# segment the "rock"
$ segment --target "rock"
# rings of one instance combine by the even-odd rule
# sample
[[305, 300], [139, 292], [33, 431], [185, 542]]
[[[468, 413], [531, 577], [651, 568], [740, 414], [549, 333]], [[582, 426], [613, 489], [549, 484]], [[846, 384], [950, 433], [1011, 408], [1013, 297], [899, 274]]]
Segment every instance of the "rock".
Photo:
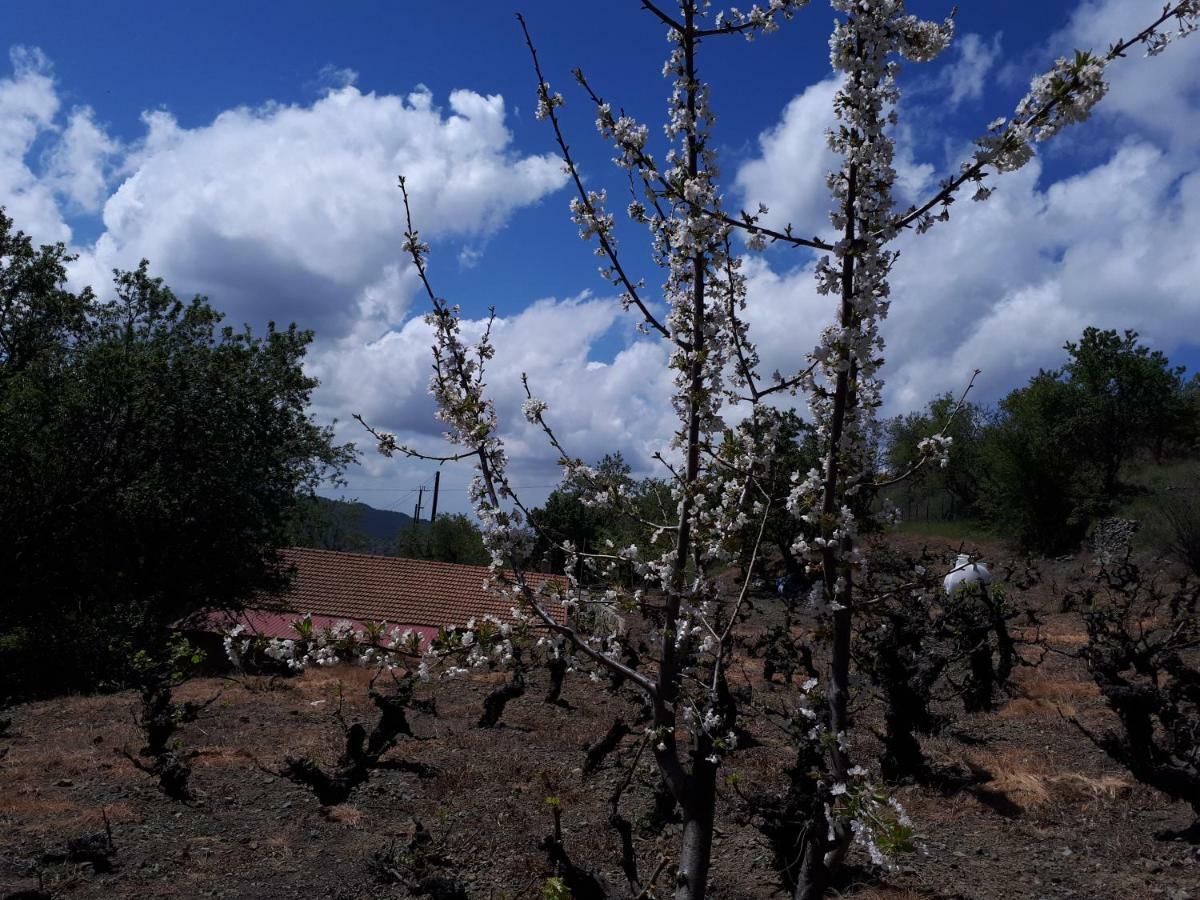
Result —
[[1097, 561], [1103, 565], [1109, 565], [1127, 558], [1131, 552], [1134, 536], [1141, 526], [1137, 520], [1110, 517], [1102, 520], [1096, 524], [1089, 538], [1089, 544], [1097, 557]]

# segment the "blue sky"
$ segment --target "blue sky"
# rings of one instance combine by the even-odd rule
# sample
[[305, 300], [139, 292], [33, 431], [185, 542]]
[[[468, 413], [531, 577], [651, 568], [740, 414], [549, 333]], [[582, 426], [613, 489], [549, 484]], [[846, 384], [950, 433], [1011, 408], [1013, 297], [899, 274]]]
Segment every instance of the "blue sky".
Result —
[[[324, 382], [313, 411], [355, 440], [354, 411], [431, 449], [439, 434], [424, 389], [428, 343], [412, 278], [399, 254], [397, 173], [407, 170], [422, 230], [433, 245], [435, 286], [474, 319], [494, 304], [502, 320], [492, 381], [519, 476], [535, 499], [557, 478], [546, 451], [515, 419], [520, 371], [529, 371], [581, 456], [620, 449], [641, 469], [669, 434], [661, 347], [634, 334], [631, 321], [614, 310], [590, 249], [576, 238], [549, 129], [532, 117], [534, 81], [512, 7], [478, 0], [464, 3], [27, 3], [5, 24], [13, 61], [0, 74], [0, 202], [35, 238], [68, 240], [82, 255], [74, 277], [91, 283], [145, 255], [180, 293], [205, 292], [236, 321], [295, 320], [318, 331], [311, 368]], [[958, 388], [971, 367], [981, 366], [980, 399], [993, 400], [1061, 357], [1060, 346], [1088, 324], [1137, 328], [1176, 359], [1195, 367], [1200, 320], [1193, 228], [1200, 220], [1200, 41], [1193, 38], [1154, 60], [1129, 59], [1112, 70], [1114, 89], [1092, 121], [1043, 148], [1036, 165], [998, 183], [998, 195], [903, 249], [890, 321], [888, 413], [904, 410], [937, 392]], [[961, 3], [956, 45], [936, 63], [904, 71], [899, 167], [913, 198], [954, 167], [990, 119], [1009, 113], [1033, 74], [1076, 46], [1102, 46], [1155, 16], [1158, 0]], [[776, 220], [821, 229], [830, 9], [818, 1], [769, 38], [713, 40], [701, 55], [701, 75], [710, 78], [729, 206], [768, 204]], [[588, 181], [625, 196], [569, 70], [580, 65], [604, 96], [657, 129], [665, 96], [663, 31], [631, 0], [602, 4], [522, 3], [549, 78], [568, 98], [563, 120]], [[774, 249], [751, 263], [751, 313], [768, 367], [793, 367], [829, 314], [811, 289], [811, 257]], [[378, 506], [409, 506], [409, 489], [432, 478], [430, 467], [371, 458], [352, 473], [350, 493]], [[635, 231], [623, 232], [628, 259], [654, 283]], [[447, 474], [447, 509], [461, 508], [461, 476]], [[909, 11], [940, 19], [949, 6], [920, 0]]]
[[[125, 3], [104, 5], [82, 1], [29, 4], [7, 30], [9, 44], [39, 47], [53, 64], [64, 106], [89, 105], [110, 134], [132, 144], [144, 136], [142, 112], [167, 109], [183, 128], [203, 127], [226, 109], [269, 103], [309, 105], [348, 69], [360, 91], [404, 95], [423, 83], [442, 104], [451, 90], [465, 89], [506, 98], [514, 148], [533, 154], [552, 150], [549, 130], [531, 116], [534, 81], [513, 6], [487, 0], [464, 4], [359, 2], [347, 8], [327, 3]], [[668, 88], [661, 76], [663, 33], [631, 0], [625, 13], [607, 15], [585, 5], [538, 0], [519, 4], [536, 39], [545, 69], [557, 86], [572, 88], [570, 69], [581, 65], [599, 90], [645, 121], [656, 121]], [[736, 78], [713, 84], [724, 164], [731, 169], [754, 152], [755, 139], [802, 86], [827, 76], [828, 11], [817, 5], [772, 38], [755, 42], [716, 40], [706, 50], [713, 72], [736, 72]], [[564, 222], [562, 198], [523, 211], [519, 221], [489, 237], [487, 267], [443, 284], [468, 309], [487, 307], [480, 287], [512, 289], [518, 304], [533, 296], [569, 296], [590, 285], [591, 254]], [[1048, 34], [1064, 25], [1075, 4], [1059, 0], [1044, 3], [970, 4], [958, 14], [959, 30], [1001, 39], [1006, 60], [1036, 59]], [[609, 154], [594, 132], [586, 103], [576, 101], [564, 112], [575, 152], [592, 171], [603, 172]], [[978, 133], [992, 107], [980, 103], [961, 106], [945, 124], [966, 138]], [[93, 240], [103, 227], [97, 215], [68, 215], [77, 240]], [[533, 267], [521, 251], [531, 233], [559, 248]], [[1023, 82], [1015, 80], [990, 92], [1008, 107], [1022, 94]], [[943, 4], [924, 2], [909, 5], [918, 14], [944, 16]], [[948, 58], [912, 75], [929, 78], [954, 60]]]

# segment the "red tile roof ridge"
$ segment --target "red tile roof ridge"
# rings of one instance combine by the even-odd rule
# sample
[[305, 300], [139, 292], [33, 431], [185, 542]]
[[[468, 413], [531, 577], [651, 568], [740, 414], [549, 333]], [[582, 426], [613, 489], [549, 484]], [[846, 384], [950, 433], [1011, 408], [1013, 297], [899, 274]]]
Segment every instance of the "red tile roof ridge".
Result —
[[[494, 616], [506, 622], [514, 619], [513, 609], [524, 606], [522, 592], [509, 569], [493, 573], [490, 567], [308, 548], [288, 548], [280, 551], [283, 562], [294, 567], [296, 575], [288, 587], [277, 595], [263, 594], [252, 606], [281, 612], [306, 613], [358, 621], [385, 621], [404, 626], [459, 626], [474, 618]], [[544, 573], [527, 573], [524, 580], [528, 590], [539, 593], [549, 587], [553, 593], [565, 593], [571, 583], [563, 576]], [[560, 624], [566, 622], [567, 606], [547, 598], [543, 609]], [[499, 577], [499, 584], [493, 584], [493, 574]]]
[[[492, 574], [491, 566], [463, 563], [453, 563], [408, 557], [347, 551], [341, 551], [322, 548], [288, 547], [280, 550], [285, 557], [289, 554], [320, 555], [344, 558], [349, 557], [374, 561], [412, 563], [435, 568], [444, 568], [448, 570], [470, 570], [486, 576]], [[560, 580], [566, 585], [567, 576], [531, 570], [526, 570], [521, 573], [526, 577], [533, 576], [540, 579]], [[500, 570], [500, 574], [510, 574], [511, 570], [507, 568]]]

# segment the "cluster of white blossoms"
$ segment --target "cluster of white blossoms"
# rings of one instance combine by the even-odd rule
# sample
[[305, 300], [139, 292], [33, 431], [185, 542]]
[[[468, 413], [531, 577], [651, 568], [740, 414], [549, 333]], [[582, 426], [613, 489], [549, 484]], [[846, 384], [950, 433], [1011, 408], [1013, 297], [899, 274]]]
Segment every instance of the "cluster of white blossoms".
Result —
[[749, 40], [753, 40], [757, 34], [771, 34], [779, 29], [779, 19], [790, 20], [797, 11], [808, 5], [809, 0], [770, 0], [765, 6], [753, 5], [745, 12], [734, 6], [727, 11], [718, 11], [714, 17], [714, 26], [716, 30], [740, 31]]
[[444, 632], [430, 646], [448, 648], [457, 653], [457, 664], [447, 670], [447, 676], [454, 677], [475, 670], [484, 668], [493, 671], [511, 668], [515, 665], [520, 651], [514, 643], [515, 636], [511, 625], [492, 615], [485, 615], [479, 623], [473, 618], [469, 619], [464, 627], [448, 633]]
[[1144, 38], [1147, 56], [1157, 56], [1173, 41], [1187, 36], [1200, 30], [1200, 0], [1189, 0], [1178, 4], [1171, 14], [1176, 26], [1174, 30], [1157, 28], [1153, 29]]
[[229, 661], [239, 670], [268, 659], [297, 672], [314, 666], [321, 668], [344, 664], [392, 669], [415, 663], [419, 679], [452, 678], [474, 670], [502, 671], [516, 666], [523, 651], [535, 647], [528, 618], [514, 609], [511, 623], [489, 614], [477, 621], [473, 617], [463, 626], [445, 626], [429, 639], [419, 633], [382, 622], [365, 622], [359, 627], [347, 620], [340, 620], [325, 628], [315, 628], [310, 614], [290, 623], [296, 638], [270, 638], [248, 633], [242, 624], [235, 625], [224, 637], [224, 648]]
[[[594, 237], [602, 236], [613, 242], [612, 233], [614, 222], [614, 216], [606, 211], [607, 192], [603, 189], [598, 191], [588, 191], [586, 199], [573, 198], [570, 202], [570, 208], [573, 220], [580, 228], [580, 237], [584, 240], [589, 240]], [[605, 256], [605, 249], [597, 248], [598, 255]]]
[[235, 667], [240, 667], [244, 655], [250, 648], [250, 639], [241, 637], [246, 630], [243, 625], [237, 624], [223, 636], [223, 648], [226, 656]]
[[711, 747], [711, 752], [705, 760], [716, 765], [722, 757], [736, 751], [738, 744], [737, 732], [730, 728], [726, 716], [711, 704], [701, 709], [689, 702], [685, 705], [681, 714], [681, 721], [688, 731], [706, 736]]
[[[614, 164], [623, 169], [635, 169], [645, 158], [645, 149], [649, 134], [649, 128], [626, 114], [615, 118], [608, 103], [600, 102], [597, 106], [596, 128], [602, 136], [615, 143], [620, 155], [613, 159]], [[641, 207], [642, 214], [646, 211]]]
[[538, 425], [543, 413], [548, 409], [548, 404], [541, 399], [530, 397], [525, 400], [522, 404], [522, 414], [529, 423], [533, 425]]
[[564, 99], [561, 93], [557, 92], [551, 93], [547, 83], [545, 91], [540, 91], [538, 97], [535, 113], [536, 119], [543, 120], [549, 117], [555, 108], [562, 106], [564, 103]]
[[[1103, 77], [1107, 62], [1081, 51], [1071, 61], [1060, 57], [1051, 71], [1038, 76], [1033, 80], [1030, 91], [1018, 104], [1015, 115], [1016, 120], [1027, 120], [1032, 130], [1033, 140], [1041, 142], [1053, 137], [1066, 126], [1082, 122], [1088, 118], [1092, 109], [1107, 93], [1108, 86]], [[1043, 109], [1051, 110], [1047, 114], [1038, 115]]]
[[494, 571], [527, 557], [533, 538], [524, 526], [523, 514], [519, 509], [502, 507], [502, 499], [510, 496], [506, 478], [507, 460], [502, 443], [497, 436], [497, 420], [493, 402], [484, 392], [483, 375], [485, 363], [494, 356], [490, 320], [478, 342], [470, 348], [461, 339], [460, 309], [434, 297], [434, 309], [424, 317], [435, 333], [434, 370], [428, 386], [436, 405], [436, 415], [447, 427], [445, 437], [451, 443], [465, 448], [477, 458], [476, 474], [470, 484], [468, 496], [480, 521], [485, 547], [489, 553]]
[[394, 668], [405, 658], [414, 658], [434, 651], [428, 642], [423, 648], [421, 636], [410, 629], [390, 628], [383, 622], [365, 622], [359, 627], [349, 620], [340, 620], [325, 628], [316, 628], [310, 613], [291, 623], [296, 638], [266, 638], [255, 635], [246, 635], [243, 626], [238, 625], [227, 634], [225, 640], [226, 654], [235, 666], [241, 667], [247, 658], [257, 654], [285, 665], [295, 672], [311, 666], [326, 667], [345, 662], [352, 662], [365, 666], [377, 664]]
[[[1011, 121], [1001, 117], [989, 124], [988, 134], [976, 140], [979, 149], [971, 162], [963, 164], [964, 171], [987, 165], [1001, 173], [1012, 172], [1026, 165], [1034, 156], [1033, 144], [1052, 138], [1066, 126], [1086, 121], [1093, 108], [1107, 93], [1108, 85], [1103, 76], [1109, 60], [1096, 57], [1089, 53], [1080, 52], [1072, 59], [1059, 58], [1051, 70], [1034, 78], [1030, 90], [1019, 103]], [[975, 193], [975, 199], [981, 200], [990, 195], [990, 190], [982, 188]]]
[[953, 441], [952, 437], [942, 434], [938, 434], [918, 441], [917, 448], [923, 459], [927, 458], [937, 462], [940, 468], [946, 468], [950, 461], [950, 452]]
[[376, 436], [377, 438], [377, 449], [380, 454], [389, 457], [393, 456], [398, 450], [398, 446], [396, 437], [393, 433], [385, 431], [379, 431]]
[[830, 822], [840, 818], [849, 821], [854, 842], [865, 850], [872, 863], [884, 870], [893, 868], [897, 851], [910, 851], [914, 849], [912, 823], [906, 811], [896, 798], [881, 792], [868, 780], [866, 769], [856, 766], [849, 771], [850, 779], [845, 783], [835, 783], [830, 790], [834, 803], [826, 811]]

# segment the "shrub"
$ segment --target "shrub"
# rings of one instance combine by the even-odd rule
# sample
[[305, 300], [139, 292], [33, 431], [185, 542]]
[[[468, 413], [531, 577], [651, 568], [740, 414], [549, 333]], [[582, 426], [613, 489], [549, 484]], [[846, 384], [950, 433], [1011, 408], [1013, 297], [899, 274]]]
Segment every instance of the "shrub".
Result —
[[1200, 474], [1194, 474], [1190, 480], [1170, 486], [1160, 500], [1158, 509], [1166, 531], [1167, 546], [1178, 559], [1189, 568], [1193, 575], [1200, 576]]
[[1188, 828], [1159, 836], [1200, 841], [1200, 584], [1185, 579], [1168, 583], [1129, 562], [1103, 568], [1092, 583], [1076, 591], [1075, 603], [1083, 610], [1089, 644], [1079, 652], [1108, 707], [1116, 715], [1119, 726], [1097, 734], [1072, 718], [1073, 723], [1093, 742], [1140, 781], [1190, 805], [1195, 819]]

